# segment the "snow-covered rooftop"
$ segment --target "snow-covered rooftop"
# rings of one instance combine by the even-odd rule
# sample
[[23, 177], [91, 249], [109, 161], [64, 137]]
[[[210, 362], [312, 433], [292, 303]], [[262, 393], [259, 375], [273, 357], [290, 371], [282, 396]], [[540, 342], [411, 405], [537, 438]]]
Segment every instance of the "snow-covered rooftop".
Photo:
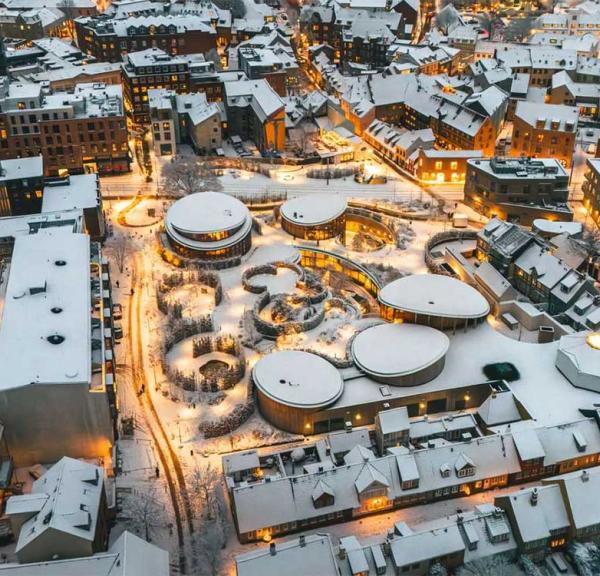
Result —
[[386, 377], [410, 374], [422, 370], [436, 362], [446, 354], [450, 344], [448, 337], [441, 331], [422, 325], [404, 323], [402, 324], [383, 324], [371, 327], [357, 335], [354, 339], [352, 346], [353, 359], [358, 366], [370, 375]]
[[345, 198], [330, 194], [309, 194], [311, 195], [302, 196], [286, 201], [281, 207], [281, 216], [292, 223], [309, 226], [322, 224], [333, 220], [345, 212], [347, 205]]
[[[96, 527], [103, 502], [104, 471], [100, 467], [68, 457], [64, 457], [33, 484], [32, 494], [46, 496], [41, 506], [35, 503], [35, 514], [24, 523], [19, 532], [16, 551], [21, 551], [30, 546], [36, 546], [35, 541], [40, 538], [39, 542], [43, 541], [45, 531], [65, 533], [77, 539], [92, 541], [96, 538]], [[17, 496], [10, 497], [7, 503], [7, 515], [22, 513], [21, 499], [25, 498], [27, 503], [31, 503], [29, 496]]]
[[533, 229], [547, 234], [561, 234], [566, 232], [570, 235], [576, 235], [581, 233], [583, 227], [581, 222], [571, 222], [553, 221], [545, 219], [535, 219], [533, 222]]
[[80, 576], [84, 574], [88, 576], [138, 576], [142, 575], [163, 576], [168, 576], [170, 572], [168, 552], [145, 541], [129, 532], [124, 532], [110, 547], [108, 551], [95, 554], [89, 557], [60, 559], [52, 561], [24, 564], [8, 564], [0, 565], [0, 575], [5, 576]]
[[33, 157], [10, 159], [5, 159], [0, 161], [0, 182], [20, 179], [39, 178], [43, 177], [43, 156], [33, 156]]
[[55, 185], [45, 185], [42, 204], [42, 212], [51, 212], [75, 209], [96, 208], [99, 203], [99, 199], [98, 178], [97, 174], [84, 174], [80, 175], [71, 175], [66, 183]]
[[581, 332], [564, 336], [560, 340], [556, 362], [557, 367], [569, 380], [575, 386], [600, 392], [600, 349], [593, 345], [600, 346], [600, 334], [591, 332]]
[[253, 369], [253, 378], [259, 390], [267, 396], [277, 402], [296, 407], [309, 409], [327, 406], [335, 401], [341, 394], [343, 390], [343, 380], [338, 370], [326, 360], [317, 355], [306, 352], [285, 350], [269, 354], [257, 362]]
[[207, 234], [220, 231], [228, 231], [242, 226], [249, 216], [249, 212], [246, 206], [234, 197], [226, 194], [214, 192], [202, 192], [183, 197], [174, 203], [169, 209], [166, 216], [167, 224], [184, 234]]
[[298, 539], [274, 543], [272, 549], [265, 547], [236, 557], [236, 576], [274, 576], [282, 574], [289, 576], [304, 576], [310, 574], [322, 576], [338, 576], [338, 571], [329, 535], [325, 534], [315, 534], [304, 537], [302, 541]]
[[488, 302], [478, 291], [467, 284], [452, 277], [434, 274], [415, 274], [395, 280], [384, 287], [379, 294], [379, 301], [391, 307], [414, 313], [442, 317], [470, 319], [486, 316], [490, 309]]
[[[0, 331], [0, 360], [3, 376], [0, 386], [7, 389], [38, 383], [78, 383], [91, 381], [91, 334], [90, 241], [88, 235], [71, 233], [69, 228], [62, 227], [42, 230], [35, 234], [17, 237], [14, 247]], [[58, 343], [57, 335], [65, 339]]]

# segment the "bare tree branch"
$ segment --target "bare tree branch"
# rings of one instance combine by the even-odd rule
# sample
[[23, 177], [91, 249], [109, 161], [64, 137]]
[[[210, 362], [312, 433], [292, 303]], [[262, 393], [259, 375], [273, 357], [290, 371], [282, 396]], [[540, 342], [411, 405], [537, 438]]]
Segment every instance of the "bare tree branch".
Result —
[[180, 197], [199, 192], [212, 191], [218, 191], [222, 190], [222, 185], [214, 170], [207, 162], [202, 162], [195, 155], [186, 154], [174, 157], [172, 161], [164, 166], [162, 170], [163, 187], [169, 193], [176, 197]]

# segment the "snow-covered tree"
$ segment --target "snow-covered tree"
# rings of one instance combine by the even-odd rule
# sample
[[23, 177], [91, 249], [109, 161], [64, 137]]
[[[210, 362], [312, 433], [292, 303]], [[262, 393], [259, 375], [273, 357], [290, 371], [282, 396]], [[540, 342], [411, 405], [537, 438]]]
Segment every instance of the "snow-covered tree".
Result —
[[217, 488], [220, 482], [220, 476], [216, 468], [209, 463], [207, 466], [203, 467], [196, 465], [192, 471], [188, 483], [190, 487], [191, 501], [197, 518], [205, 517], [208, 520], [213, 520], [219, 514], [217, 498], [218, 494]]
[[456, 571], [456, 576], [511, 576], [514, 572], [514, 568], [506, 557], [501, 555], [495, 555], [479, 559], [464, 565]]
[[162, 170], [163, 188], [174, 196], [179, 197], [185, 196], [196, 192], [215, 191], [221, 191], [222, 185], [214, 170], [208, 163], [200, 161], [196, 156], [189, 154], [174, 156], [172, 162], [165, 164]]
[[541, 571], [531, 559], [527, 556], [521, 556], [518, 561], [519, 565], [525, 574], [527, 576], [543, 576]]
[[441, 563], [437, 562], [433, 564], [432, 564], [429, 569], [428, 576], [448, 576], [448, 573], [445, 567]]
[[145, 488], [137, 489], [126, 498], [124, 515], [129, 516], [129, 523], [133, 531], [138, 534], [148, 542], [152, 541], [152, 537], [158, 529], [164, 526], [164, 505], [159, 501], [155, 484], [152, 484]]
[[214, 520], [205, 524], [202, 530], [195, 539], [195, 552], [200, 562], [198, 568], [198, 574], [204, 576], [217, 576], [221, 575], [220, 568], [223, 548], [226, 546], [226, 537], [223, 531], [222, 523], [218, 520]]
[[575, 566], [577, 573], [581, 576], [597, 576], [600, 572], [600, 551], [596, 545], [591, 543], [586, 543], [586, 544], [575, 541], [569, 543], [568, 552]]
[[115, 262], [120, 273], [123, 273], [129, 250], [129, 244], [126, 236], [121, 234], [112, 238], [107, 250], [110, 256]]

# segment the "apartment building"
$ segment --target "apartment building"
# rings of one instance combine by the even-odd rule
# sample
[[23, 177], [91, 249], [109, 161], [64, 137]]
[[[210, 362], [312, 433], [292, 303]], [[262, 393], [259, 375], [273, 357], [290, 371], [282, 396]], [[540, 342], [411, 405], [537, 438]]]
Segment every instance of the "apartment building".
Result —
[[177, 14], [179, 15], [161, 15], [139, 16], [123, 19], [78, 18], [74, 21], [77, 46], [85, 53], [93, 56], [101, 61], [120, 62], [124, 54], [152, 48], [159, 48], [172, 55], [204, 53], [216, 48], [217, 36], [216, 30], [206, 18], [196, 15]]
[[[65, 10], [64, 0], [2, 0], [2, 6], [10, 10], [34, 10], [42, 8], [46, 8], [54, 10], [59, 9]], [[105, 0], [100, 0], [98, 3], [93, 0], [71, 0], [67, 8], [71, 17], [94, 16], [99, 14], [103, 7]]]
[[597, 541], [600, 531], [600, 511], [595, 503], [595, 495], [600, 487], [600, 470], [592, 468], [570, 473], [543, 481], [543, 486], [528, 488], [496, 497], [495, 505], [504, 511], [510, 523], [519, 552], [527, 555], [540, 562], [547, 554], [563, 549], [574, 540], [581, 542]]
[[62, 176], [69, 173], [96, 172], [104, 175], [129, 171], [130, 158], [128, 144], [128, 135], [121, 87], [117, 85], [91, 84], [78, 84], [72, 92], [45, 92], [40, 84], [17, 82], [9, 83], [6, 77], [0, 87], [0, 159], [6, 159], [41, 155], [44, 160], [44, 176]]
[[467, 170], [467, 165], [470, 160], [482, 158], [483, 154], [480, 150], [449, 150], [419, 149], [418, 158], [416, 165], [416, 175], [422, 182], [433, 183], [443, 183], [447, 182], [456, 183], [464, 182]]
[[107, 468], [112, 467], [112, 449], [116, 423], [115, 359], [114, 352], [110, 274], [98, 244], [90, 242], [89, 236], [73, 231], [72, 221], [36, 215], [38, 222], [24, 227], [17, 222], [18, 233], [4, 221], [2, 229], [9, 235], [11, 264], [6, 285], [6, 295], [0, 330], [0, 361], [3, 367], [3, 377], [0, 392], [0, 418], [3, 422], [8, 449], [17, 466], [30, 466], [37, 463], [57, 461], [64, 456], [103, 459]]
[[585, 174], [585, 180], [581, 187], [584, 195], [583, 204], [586, 209], [589, 216], [595, 222], [597, 226], [600, 226], [600, 159], [587, 159], [587, 170]]
[[127, 110], [135, 124], [146, 124], [150, 121], [149, 110], [149, 100], [148, 91], [155, 89], [165, 89], [180, 94], [200, 92], [204, 93], [209, 102], [218, 102], [223, 100], [223, 75], [215, 71], [214, 63], [206, 60], [202, 54], [177, 55], [173, 56], [158, 48], [150, 48], [145, 50], [128, 54], [122, 66], [123, 92]]
[[[20, 563], [27, 563], [48, 561], [57, 556], [64, 558], [87, 556], [106, 550], [108, 543], [108, 510], [104, 479], [104, 468], [68, 457], [63, 457], [38, 479], [34, 481], [30, 494], [12, 496], [7, 503], [7, 515], [10, 519], [13, 533], [17, 539], [16, 554]], [[77, 508], [73, 509], [73, 499], [77, 500]]]
[[66, 25], [67, 19], [65, 15], [61, 10], [43, 7], [38, 9], [20, 10], [9, 10], [5, 8], [0, 8], [0, 34], [8, 38], [17, 38], [31, 41], [32, 40], [47, 37], [57, 37], [66, 36], [68, 33]]
[[555, 74], [552, 78], [552, 82], [550, 92], [549, 103], [559, 105], [573, 106], [578, 108], [581, 117], [591, 120], [596, 120], [599, 118], [600, 102], [600, 89], [597, 84], [584, 82], [575, 82], [564, 70]]
[[0, 161], [0, 216], [6, 216], [36, 213], [41, 211], [44, 182], [43, 156], [38, 156]]
[[512, 156], [519, 156], [539, 158], [551, 157], [561, 161], [565, 167], [570, 167], [575, 148], [579, 114], [579, 110], [575, 107], [524, 101], [518, 103], [515, 112], [511, 146], [508, 153]]
[[492, 158], [471, 159], [467, 161], [467, 176], [465, 186], [465, 203], [478, 212], [488, 217], [496, 216], [504, 220], [519, 223], [530, 227], [535, 219], [540, 218], [564, 221], [572, 221], [573, 215], [567, 204], [569, 176], [561, 163], [553, 158]]
[[189, 143], [199, 155], [207, 155], [215, 152], [222, 144], [222, 124], [220, 107], [215, 103], [209, 103], [204, 93], [178, 95], [172, 90], [161, 89], [148, 91], [153, 141], [156, 153], [160, 155], [173, 155], [177, 153], [177, 145], [183, 143]]
[[238, 135], [243, 140], [252, 140], [262, 153], [282, 152], [285, 147], [285, 107], [283, 101], [266, 80], [260, 79], [258, 80], [244, 80], [225, 82], [225, 106], [227, 115], [228, 135]]

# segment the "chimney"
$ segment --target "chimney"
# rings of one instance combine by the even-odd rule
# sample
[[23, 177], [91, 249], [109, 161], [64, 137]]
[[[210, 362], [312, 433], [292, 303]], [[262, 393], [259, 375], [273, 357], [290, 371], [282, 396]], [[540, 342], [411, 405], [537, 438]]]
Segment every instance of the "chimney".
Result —
[[275, 542], [271, 542], [269, 548], [270, 554], [271, 556], [275, 556], [276, 554], [276, 546]]
[[300, 535], [299, 538], [299, 544], [301, 548], [304, 548], [306, 545], [305, 539], [305, 535]]
[[538, 489], [536, 488], [535, 487], [531, 493], [530, 500], [532, 506], [536, 506], [538, 502]]

